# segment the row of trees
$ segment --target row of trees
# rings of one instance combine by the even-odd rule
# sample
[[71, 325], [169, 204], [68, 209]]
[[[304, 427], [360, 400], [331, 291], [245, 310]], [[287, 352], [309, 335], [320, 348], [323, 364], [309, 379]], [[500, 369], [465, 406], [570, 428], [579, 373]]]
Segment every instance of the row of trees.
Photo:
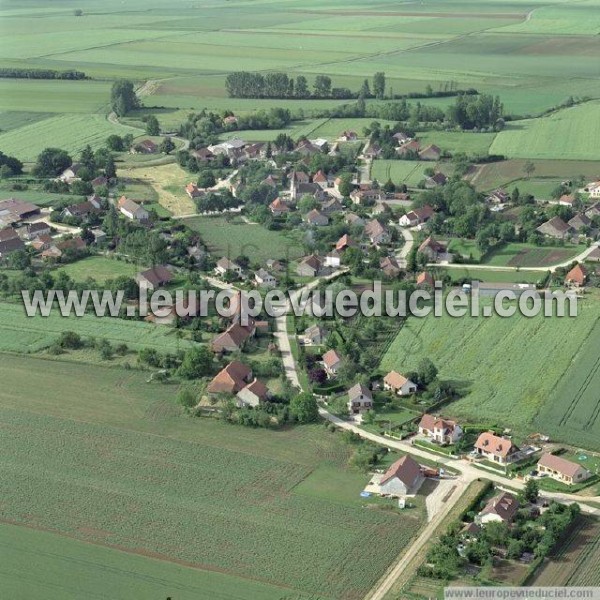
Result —
[[86, 73], [74, 70], [60, 71], [48, 69], [9, 68], [5, 67], [0, 69], [0, 78], [7, 78], [32, 79], [51, 79], [74, 80], [80, 80], [87, 79]]
[[311, 89], [306, 77], [302, 75], [293, 78], [282, 72], [268, 73], [264, 75], [260, 73], [241, 71], [228, 74], [226, 80], [226, 89], [229, 96], [239, 98], [295, 98], [299, 99], [312, 98], [331, 98], [348, 99], [361, 97], [366, 98], [383, 98], [385, 94], [386, 83], [385, 74], [381, 72], [376, 73], [373, 78], [373, 92], [371, 92], [369, 81], [365, 80], [360, 92], [352, 92], [349, 88], [334, 87], [331, 77], [324, 75], [316, 75]]

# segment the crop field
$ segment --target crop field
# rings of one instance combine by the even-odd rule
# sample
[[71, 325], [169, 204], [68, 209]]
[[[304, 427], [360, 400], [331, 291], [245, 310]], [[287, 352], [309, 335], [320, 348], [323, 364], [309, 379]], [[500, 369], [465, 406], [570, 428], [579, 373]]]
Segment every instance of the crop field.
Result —
[[568, 245], [561, 247], [554, 247], [536, 246], [532, 244], [520, 243], [510, 243], [497, 250], [493, 251], [484, 261], [484, 264], [496, 266], [500, 266], [538, 268], [543, 269], [554, 265], [563, 263], [576, 256], [580, 253], [585, 250], [585, 246]]
[[[151, 558], [79, 541], [44, 531], [6, 524], [1, 524], [0, 529], [0, 556], [4, 567], [0, 591], [5, 597], [52, 600], [75, 600], [98, 597], [98, 591], [102, 589], [102, 598], [109, 597], [113, 600], [146, 600], [152, 597], [176, 597], [181, 600], [196, 600], [200, 598], [214, 598], [218, 600], [280, 600], [283, 589], [277, 587], [216, 572], [204, 571]], [[31, 568], [32, 563], [36, 565], [36, 569]]]
[[376, 160], [372, 162], [371, 175], [372, 179], [376, 179], [383, 184], [390, 178], [395, 184], [405, 184], [410, 187], [415, 187], [426, 177], [424, 171], [429, 168], [435, 168], [435, 163], [431, 162], [421, 161], [389, 160]]
[[478, 156], [487, 155], [489, 149], [497, 134], [495, 133], [476, 133], [432, 131], [420, 132], [416, 134], [422, 146], [430, 144], [434, 144], [440, 147], [443, 151], [447, 151], [453, 154], [458, 153], [464, 153], [470, 156]]
[[[305, 427], [283, 433], [235, 428], [209, 420], [197, 421], [181, 416], [174, 400], [175, 386], [146, 384], [137, 372], [76, 365], [7, 356], [1, 363], [0, 420], [2, 427], [2, 480], [7, 484], [0, 513], [2, 520], [144, 555], [175, 561], [200, 569], [254, 580], [267, 585], [285, 587], [287, 595], [302, 594], [351, 600], [361, 598], [419, 529], [422, 511], [400, 514], [356, 501], [366, 479], [350, 472], [348, 482], [342, 477], [351, 448], [334, 435], [324, 435], [323, 427]], [[319, 489], [318, 477], [309, 490], [294, 491], [314, 470], [327, 465], [334, 467], [343, 485]], [[84, 376], [88, 393], [71, 392], [64, 382], [81, 380]], [[358, 551], [368, 545], [369, 553]]]
[[581, 339], [577, 354], [573, 358], [573, 363], [549, 398], [548, 402], [540, 412], [534, 422], [552, 435], [559, 436], [564, 439], [568, 437], [584, 447], [598, 448], [600, 436], [600, 405], [597, 392], [600, 381], [600, 322], [598, 322], [585, 338]]
[[535, 284], [541, 281], [545, 277], [545, 272], [519, 271], [513, 270], [507, 271], [483, 269], [479, 269], [475, 268], [451, 268], [440, 270], [444, 275], [448, 275], [452, 281], [457, 282], [465, 280], [477, 280], [489, 283], [531, 283]]
[[600, 521], [596, 518], [588, 516], [580, 516], [567, 536], [552, 555], [552, 561], [544, 564], [537, 573], [530, 585], [539, 586], [600, 586], [600, 572], [597, 567], [600, 559]]
[[[446, 315], [441, 318], [410, 318], [398, 334], [382, 361], [382, 370], [396, 369], [401, 372], [414, 369], [422, 357], [429, 357], [440, 370], [440, 378], [455, 381], [467, 393], [446, 409], [451, 415], [473, 421], [495, 421], [518, 432], [549, 431], [557, 439], [568, 442], [573, 440], [576, 431], [581, 444], [584, 440], [590, 448], [598, 448], [599, 419], [587, 429], [574, 429], [594, 416], [595, 405], [591, 395], [598, 382], [592, 381], [586, 390], [586, 375], [600, 355], [597, 340], [600, 309], [594, 301], [579, 301], [578, 317], [548, 318], [541, 316], [530, 318], [522, 316], [454, 319]], [[570, 406], [575, 403], [576, 407], [567, 425], [559, 425]], [[579, 378], [567, 394], [563, 384], [567, 378], [575, 377], [576, 372]], [[581, 340], [586, 340], [584, 354]], [[564, 392], [558, 396], [558, 387]], [[580, 398], [577, 393], [583, 388]]]
[[544, 118], [509, 123], [506, 128], [496, 136], [490, 148], [490, 153], [503, 155], [512, 158], [583, 160], [600, 160], [600, 150], [597, 141], [600, 136], [600, 121], [597, 117], [600, 107], [599, 102], [589, 102], [581, 105], [562, 110]]
[[211, 253], [218, 257], [223, 256], [234, 258], [240, 255], [246, 255], [251, 257], [253, 261], [263, 262], [271, 258], [277, 259], [286, 258], [293, 260], [303, 256], [303, 246], [292, 236], [276, 231], [268, 230], [256, 224], [248, 224], [235, 217], [231, 221], [224, 217], [199, 216], [184, 220], [185, 224], [193, 230], [198, 232]]
[[128, 128], [109, 123], [105, 116], [96, 114], [86, 115], [62, 115], [49, 118], [0, 134], [0, 145], [5, 153], [17, 156], [24, 161], [34, 161], [41, 151], [51, 142], [53, 147], [58, 147], [66, 150], [76, 156], [88, 143], [94, 149], [103, 146], [107, 137], [112, 134], [123, 135], [132, 131]]
[[72, 330], [84, 337], [103, 338], [114, 344], [126, 344], [131, 348], [137, 350], [148, 347], [154, 348], [160, 351], [175, 351], [189, 347], [193, 342], [178, 338], [173, 329], [154, 325], [146, 322], [126, 320], [107, 317], [101, 318], [91, 314], [68, 319], [61, 316], [59, 312], [54, 311], [47, 317], [40, 316], [28, 317], [22, 305], [3, 302], [0, 305], [0, 351], [27, 353], [35, 353], [47, 348], [53, 344], [64, 330]]

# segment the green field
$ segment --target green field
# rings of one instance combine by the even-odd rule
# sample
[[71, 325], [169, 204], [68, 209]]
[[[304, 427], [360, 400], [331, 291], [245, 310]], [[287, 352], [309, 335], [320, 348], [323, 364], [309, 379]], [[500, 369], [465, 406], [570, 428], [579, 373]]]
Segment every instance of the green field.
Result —
[[535, 284], [541, 281], [545, 276], [545, 272], [519, 271], [499, 271], [486, 269], [468, 268], [458, 268], [440, 269], [440, 273], [446, 274], [455, 282], [466, 280], [477, 280], [489, 283], [531, 283]]
[[133, 131], [123, 126], [109, 123], [105, 116], [96, 114], [85, 115], [77, 114], [56, 116], [0, 134], [0, 145], [6, 153], [17, 156], [24, 161], [34, 161], [40, 152], [50, 145], [64, 149], [68, 151], [75, 157], [88, 143], [94, 149], [103, 146], [107, 137], [112, 134], [124, 135]]
[[410, 187], [415, 187], [426, 177], [424, 173], [426, 169], [435, 167], [435, 163], [422, 161], [388, 160], [375, 160], [372, 164], [371, 175], [372, 179], [376, 179], [382, 184], [390, 179], [397, 185], [403, 183]]
[[116, 345], [125, 344], [135, 351], [149, 346], [163, 352], [168, 351], [172, 352], [189, 347], [193, 342], [178, 338], [173, 329], [154, 325], [143, 321], [135, 321], [106, 317], [100, 318], [88, 313], [82, 317], [62, 317], [56, 309], [47, 317], [40, 316], [28, 317], [22, 305], [1, 302], [0, 310], [0, 351], [34, 353], [47, 348], [53, 344], [64, 330], [74, 331], [84, 337], [103, 338]]
[[[5, 484], [0, 515], [4, 521], [68, 535], [74, 538], [221, 573], [224, 580], [213, 584], [221, 593], [234, 591], [240, 576], [266, 585], [257, 587], [256, 597], [270, 598], [268, 585], [286, 587], [284, 597], [313, 593], [312, 597], [361, 599], [421, 526], [421, 510], [405, 513], [364, 506], [358, 496], [368, 477], [344, 472], [352, 447], [319, 426], [307, 426], [282, 432], [235, 427], [210, 420], [194, 420], [182, 415], [174, 400], [177, 387], [145, 383], [143, 373], [6, 355], [0, 363], [0, 422], [3, 428], [1, 476]], [[336, 485], [327, 477], [296, 488], [321, 468], [334, 469]], [[85, 382], [85, 394], [68, 382]], [[195, 597], [211, 599], [210, 589]], [[85, 564], [76, 568], [85, 577]], [[183, 582], [190, 581], [186, 570]]]
[[214, 217], [201, 216], [185, 219], [185, 224], [193, 230], [198, 232], [211, 253], [217, 257], [224, 256], [234, 258], [240, 255], [248, 255], [252, 261], [263, 262], [271, 258], [276, 259], [286, 258], [293, 260], [303, 256], [303, 249], [301, 244], [291, 235], [269, 230], [257, 224], [248, 224], [237, 218], [229, 221], [224, 217]]
[[3, 565], [0, 592], [4, 597], [55, 600], [80, 600], [84, 598], [119, 600], [145, 600], [156, 597], [165, 598], [169, 596], [182, 600], [196, 600], [200, 598], [213, 598], [217, 600], [279, 600], [285, 589], [216, 572], [201, 570], [79, 541], [44, 531], [11, 525], [0, 524], [0, 559]]
[[401, 330], [382, 361], [383, 370], [395, 369], [401, 372], [414, 369], [422, 357], [429, 357], [440, 370], [440, 378], [451, 380], [468, 389], [468, 394], [445, 409], [450, 415], [476, 422], [493, 421], [522, 433], [536, 431], [548, 432], [563, 442], [573, 442], [597, 449], [599, 445], [600, 420], [595, 411], [597, 403], [593, 394], [597, 381], [588, 377], [599, 360], [598, 333], [599, 308], [594, 300], [579, 302], [579, 315], [573, 318], [528, 318], [519, 315], [509, 318], [474, 318], [428, 317], [424, 319], [411, 318]]
[[513, 158], [580, 160], [600, 160], [600, 148], [597, 142], [600, 135], [600, 121], [598, 117], [600, 106], [599, 102], [590, 102], [581, 105], [559, 111], [547, 117], [510, 123], [505, 130], [497, 135], [490, 148], [490, 153], [502, 155]]
[[101, 284], [110, 279], [114, 279], [118, 277], [124, 276], [133, 278], [142, 268], [130, 263], [98, 256], [83, 259], [75, 262], [60, 266], [59, 270], [66, 272], [72, 278], [77, 281], [85, 281], [89, 276], [97, 282]]
[[422, 147], [430, 144], [434, 144], [438, 146], [444, 151], [450, 152], [451, 154], [464, 153], [470, 156], [478, 156], [487, 155], [489, 149], [497, 134], [493, 133], [450, 132], [439, 131], [418, 132], [417, 136], [420, 142]]

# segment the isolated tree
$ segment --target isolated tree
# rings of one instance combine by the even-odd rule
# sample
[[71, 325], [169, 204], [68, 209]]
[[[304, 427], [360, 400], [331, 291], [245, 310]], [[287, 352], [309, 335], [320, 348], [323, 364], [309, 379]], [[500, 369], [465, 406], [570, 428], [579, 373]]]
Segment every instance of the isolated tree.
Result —
[[111, 106], [114, 112], [119, 116], [124, 116], [129, 112], [138, 108], [139, 108], [139, 101], [136, 95], [133, 83], [127, 80], [121, 80], [113, 84], [111, 91]]
[[319, 416], [317, 401], [312, 394], [304, 392], [299, 394], [292, 399], [290, 403], [290, 414], [300, 423], [310, 423], [318, 420]]
[[104, 168], [105, 172], [105, 176], [109, 179], [113, 179], [117, 177], [116, 171], [116, 167], [113, 155], [109, 155], [106, 160], [105, 166]]
[[178, 370], [179, 375], [185, 379], [196, 379], [208, 375], [211, 371], [212, 357], [207, 347], [203, 346], [199, 346], [191, 349], [186, 352], [181, 365]]
[[529, 479], [526, 483], [525, 487], [523, 491], [523, 498], [527, 501], [531, 503], [535, 503], [539, 496], [539, 487], [538, 482], [534, 479]]
[[360, 96], [364, 99], [365, 98], [369, 98], [371, 94], [369, 82], [368, 78], [367, 80], [366, 78], [363, 82], [359, 95]]
[[174, 143], [170, 137], [166, 137], [162, 142], [160, 146], [160, 151], [165, 154], [169, 154], [175, 149], [175, 145]]
[[111, 150], [117, 152], [122, 152], [125, 148], [123, 139], [120, 135], [113, 134], [107, 138], [106, 143], [107, 147]]
[[79, 17], [83, 16], [84, 13], [82, 9], [75, 9], [74, 12], [74, 16]]
[[197, 185], [201, 188], [209, 188], [214, 186], [216, 182], [213, 172], [210, 170], [205, 170], [200, 173], [198, 178]]
[[384, 98], [385, 94], [386, 83], [385, 72], [376, 72], [373, 78], [373, 91], [376, 98], [380, 100]]
[[152, 115], [147, 117], [146, 124], [146, 133], [151, 136], [158, 136], [160, 133], [160, 125], [156, 116]]
[[34, 174], [43, 177], [53, 177], [60, 174], [72, 164], [72, 159], [66, 151], [56, 148], [46, 148], [40, 154], [37, 159], [34, 168]]
[[524, 165], [523, 166], [523, 170], [524, 172], [527, 176], [527, 178], [530, 178], [533, 173], [534, 173], [536, 169], [535, 164], [531, 161], [526, 161]]
[[345, 174], [341, 176], [341, 181], [339, 185], [339, 190], [340, 194], [345, 197], [349, 197], [352, 192], [354, 188], [352, 181], [352, 174]]

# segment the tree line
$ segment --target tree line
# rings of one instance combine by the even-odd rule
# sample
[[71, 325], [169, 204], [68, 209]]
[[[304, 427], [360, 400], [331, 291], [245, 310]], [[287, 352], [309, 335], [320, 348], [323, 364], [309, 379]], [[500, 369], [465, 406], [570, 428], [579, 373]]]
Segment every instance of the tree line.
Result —
[[381, 72], [375, 73], [372, 84], [373, 88], [372, 93], [367, 79], [360, 91], [356, 92], [344, 87], [334, 87], [331, 77], [324, 75], [317, 75], [311, 87], [305, 76], [290, 77], [286, 73], [278, 72], [264, 74], [252, 72], [240, 71], [231, 73], [227, 76], [225, 85], [229, 97], [238, 98], [317, 99], [327, 98], [342, 99], [351, 99], [361, 97], [377, 98], [382, 99], [385, 94], [385, 74]]
[[46, 69], [7, 68], [0, 68], [0, 78], [6, 78], [29, 79], [52, 79], [75, 80], [79, 80], [88, 79], [87, 75], [83, 72], [74, 70], [61, 71]]

